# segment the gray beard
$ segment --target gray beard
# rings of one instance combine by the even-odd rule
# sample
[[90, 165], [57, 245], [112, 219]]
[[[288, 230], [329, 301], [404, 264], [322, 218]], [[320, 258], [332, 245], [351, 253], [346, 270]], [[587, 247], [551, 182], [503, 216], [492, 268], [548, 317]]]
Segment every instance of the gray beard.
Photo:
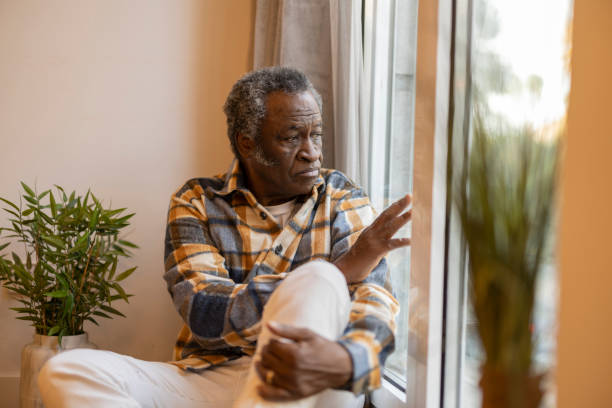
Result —
[[269, 158], [264, 152], [261, 146], [262, 145], [257, 145], [255, 149], [254, 156], [255, 161], [259, 164], [264, 166], [271, 167], [276, 167], [280, 165], [280, 162], [276, 160]]

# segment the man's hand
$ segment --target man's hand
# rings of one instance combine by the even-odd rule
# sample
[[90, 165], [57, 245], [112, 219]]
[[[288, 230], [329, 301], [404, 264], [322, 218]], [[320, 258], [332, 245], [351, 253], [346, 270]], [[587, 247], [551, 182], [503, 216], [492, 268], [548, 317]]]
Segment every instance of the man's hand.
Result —
[[411, 196], [407, 195], [392, 204], [375, 219], [372, 224], [363, 230], [354, 245], [345, 253], [335, 261], [335, 265], [341, 270], [348, 284], [363, 281], [389, 251], [398, 248], [410, 245], [410, 238], [392, 238], [395, 233], [411, 219], [411, 210], [401, 213], [411, 203]]
[[[258, 389], [259, 395], [265, 399], [279, 401], [288, 401], [306, 397], [317, 393], [325, 389], [342, 386], [352, 377], [352, 361], [350, 355], [340, 344], [326, 339], [310, 330], [277, 323], [269, 322], [267, 326], [269, 330], [280, 338], [273, 338], [262, 348], [260, 356], [261, 360], [256, 363], [256, 371], [264, 383]], [[266, 383], [266, 378], [271, 380]]]

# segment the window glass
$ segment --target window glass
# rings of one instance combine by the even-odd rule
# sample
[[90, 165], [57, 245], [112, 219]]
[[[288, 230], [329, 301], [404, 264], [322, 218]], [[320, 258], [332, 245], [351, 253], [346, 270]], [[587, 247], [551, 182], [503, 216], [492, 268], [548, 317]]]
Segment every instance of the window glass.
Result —
[[[465, 73], [458, 64], [455, 87], [465, 102], [463, 110], [469, 128], [469, 115], [475, 102], [486, 106], [488, 114], [482, 120], [501, 122], [517, 127], [530, 125], [545, 139], [556, 137], [564, 129], [569, 87], [569, 46], [572, 4], [570, 0], [517, 0], [510, 2], [502, 0], [459, 1], [456, 38], [461, 39], [468, 33], [466, 42], [457, 41], [458, 53], [469, 54], [471, 58]], [[480, 367], [484, 357], [479, 341], [476, 321], [471, 309], [465, 282], [462, 286], [456, 281], [448, 286], [448, 291], [462, 292], [463, 310], [448, 310], [447, 319], [460, 319], [463, 323], [458, 334], [449, 329], [448, 338], [462, 340], [457, 368], [458, 406], [463, 407], [480, 406]], [[534, 358], [536, 371], [552, 371], [555, 365], [558, 283], [553, 253], [554, 243], [551, 238], [551, 249], [537, 285], [533, 330], [536, 340]], [[555, 406], [554, 383], [550, 375], [545, 385], [546, 393], [542, 406]], [[464, 264], [460, 264], [448, 273], [461, 272]], [[447, 406], [456, 406], [450, 400], [445, 399]], [[466, 62], [456, 57], [457, 64]], [[446, 388], [445, 392], [457, 392]], [[554, 227], [550, 233], [554, 236]]]
[[[416, 53], [417, 1], [365, 1], [364, 6], [364, 65], [371, 84], [370, 96], [370, 131], [371, 137], [369, 194], [375, 207], [379, 212], [406, 194], [412, 192], [412, 166], [413, 160], [415, 65]], [[393, 251], [386, 257], [390, 267], [394, 293], [400, 304], [400, 312], [397, 318], [396, 351], [388, 357], [385, 368], [385, 378], [404, 392], [406, 385], [409, 335], [410, 247]], [[398, 232], [398, 236], [410, 236], [410, 225]]]
[[[387, 206], [407, 193], [412, 192], [413, 170], [414, 106], [415, 72], [416, 48], [417, 2], [398, 1], [395, 8], [395, 20], [396, 24], [393, 42], [393, 57], [390, 88], [390, 108], [385, 169], [385, 201]], [[386, 375], [402, 385], [407, 373], [407, 356], [409, 331], [409, 321], [408, 317], [410, 293], [410, 246], [392, 252], [388, 257], [395, 293], [401, 306], [397, 322], [396, 352], [389, 357], [386, 366]], [[410, 224], [398, 233], [402, 236], [410, 236]]]

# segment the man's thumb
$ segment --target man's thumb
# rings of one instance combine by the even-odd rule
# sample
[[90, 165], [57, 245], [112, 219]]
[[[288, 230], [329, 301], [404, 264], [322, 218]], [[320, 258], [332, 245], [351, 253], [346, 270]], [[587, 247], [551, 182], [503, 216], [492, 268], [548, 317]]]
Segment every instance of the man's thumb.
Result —
[[271, 321], [267, 323], [268, 329], [274, 334], [282, 338], [289, 339], [295, 341], [303, 341], [311, 337], [312, 331], [306, 328], [302, 328], [284, 324], [276, 322]]

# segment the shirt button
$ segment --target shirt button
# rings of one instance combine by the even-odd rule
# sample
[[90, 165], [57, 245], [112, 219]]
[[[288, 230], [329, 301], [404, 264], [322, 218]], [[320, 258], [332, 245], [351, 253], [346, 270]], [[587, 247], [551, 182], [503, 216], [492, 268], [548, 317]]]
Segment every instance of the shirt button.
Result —
[[274, 252], [278, 255], [282, 252], [283, 248], [280, 244], [275, 247]]
[[262, 211], [261, 213], [260, 211], [260, 216], [264, 221], [267, 217], [266, 213]]

